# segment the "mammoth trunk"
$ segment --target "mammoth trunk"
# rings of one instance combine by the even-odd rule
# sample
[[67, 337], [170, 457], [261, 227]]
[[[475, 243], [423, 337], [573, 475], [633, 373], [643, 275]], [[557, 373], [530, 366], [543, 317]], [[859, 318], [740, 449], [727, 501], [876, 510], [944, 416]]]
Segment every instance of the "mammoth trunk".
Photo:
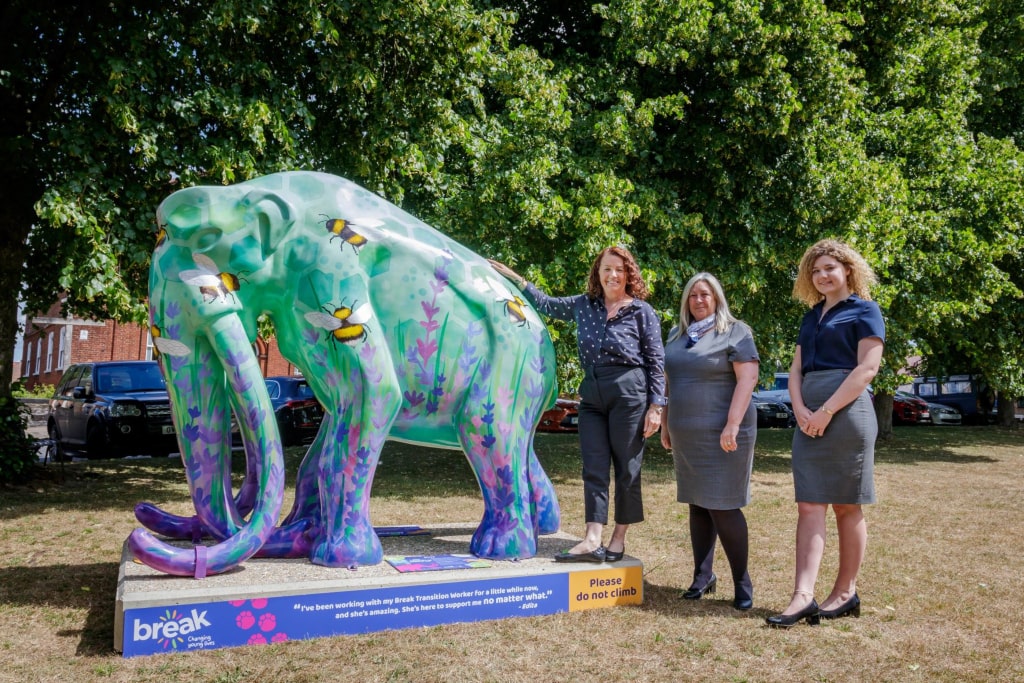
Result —
[[[138, 560], [164, 573], [200, 577], [230, 570], [256, 553], [272, 533], [282, 505], [284, 479], [282, 446], [262, 375], [238, 315], [228, 313], [209, 324], [197, 336], [188, 355], [162, 359], [172, 380], [169, 389], [179, 431], [179, 439], [198, 520], [222, 541], [215, 545], [182, 549], [160, 541], [144, 529], [137, 529], [129, 536], [129, 546]], [[247, 523], [241, 520], [240, 503], [233, 498], [231, 488], [230, 415], [224, 396], [235, 406], [239, 430], [249, 456], [248, 486], [253, 486], [253, 510]]]

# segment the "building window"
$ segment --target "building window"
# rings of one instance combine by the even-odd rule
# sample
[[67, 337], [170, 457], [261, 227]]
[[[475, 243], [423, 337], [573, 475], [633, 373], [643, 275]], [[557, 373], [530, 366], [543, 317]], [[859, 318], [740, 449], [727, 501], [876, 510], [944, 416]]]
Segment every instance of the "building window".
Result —
[[147, 339], [144, 360], [153, 360], [153, 350], [154, 346], [153, 341], [152, 332], [150, 329], [147, 333]]
[[45, 368], [45, 372], [50, 373], [53, 369], [53, 365], [56, 342], [54, 333], [49, 333], [45, 336], [47, 347], [47, 352]]
[[63, 326], [58, 336], [58, 347], [57, 370], [62, 370], [67, 366], [66, 351], [67, 347], [65, 341], [66, 337], [70, 336], [71, 326]]
[[34, 370], [33, 374], [37, 376], [39, 375], [41, 357], [42, 353], [42, 335], [36, 341], [36, 345], [34, 366]]
[[26, 340], [25, 347], [25, 361], [23, 371], [25, 377], [31, 376], [32, 372], [33, 356], [33, 346], [30, 341]]

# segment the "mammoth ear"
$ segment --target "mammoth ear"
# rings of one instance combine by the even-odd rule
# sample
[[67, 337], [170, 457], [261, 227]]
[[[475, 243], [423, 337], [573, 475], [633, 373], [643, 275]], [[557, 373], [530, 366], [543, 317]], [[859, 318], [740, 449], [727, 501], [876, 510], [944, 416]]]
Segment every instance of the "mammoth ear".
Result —
[[244, 197], [241, 202], [241, 206], [258, 221], [258, 229], [261, 241], [262, 255], [264, 259], [268, 258], [275, 250], [294, 223], [295, 210], [290, 203], [278, 194], [263, 190], [255, 190]]

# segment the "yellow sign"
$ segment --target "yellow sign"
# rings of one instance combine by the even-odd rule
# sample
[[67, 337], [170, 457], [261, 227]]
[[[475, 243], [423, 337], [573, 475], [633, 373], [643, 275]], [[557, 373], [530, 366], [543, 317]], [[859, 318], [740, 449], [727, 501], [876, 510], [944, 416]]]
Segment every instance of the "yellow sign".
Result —
[[609, 607], [620, 605], [641, 604], [643, 596], [642, 575], [642, 565], [610, 569], [571, 572], [569, 576], [569, 612], [597, 608]]

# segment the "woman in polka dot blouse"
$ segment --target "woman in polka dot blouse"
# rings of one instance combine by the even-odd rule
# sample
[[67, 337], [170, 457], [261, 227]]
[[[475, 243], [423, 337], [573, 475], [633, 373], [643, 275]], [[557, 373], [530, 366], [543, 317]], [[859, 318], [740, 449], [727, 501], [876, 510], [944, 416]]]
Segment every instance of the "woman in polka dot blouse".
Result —
[[[490, 261], [497, 271], [516, 284], [539, 311], [551, 317], [576, 322], [579, 359], [585, 375], [580, 387], [579, 430], [585, 498], [585, 537], [579, 544], [555, 556], [557, 562], [613, 562], [623, 559], [627, 527], [644, 519], [641, 485], [641, 469], [646, 439], [659, 430], [664, 403], [664, 352], [659, 321], [652, 307], [643, 300], [649, 294], [632, 254], [622, 246], [604, 248], [590, 270], [587, 293], [564, 297], [550, 297], [500, 262]], [[615, 473], [614, 515], [615, 526], [606, 547], [603, 541], [603, 530], [608, 521], [610, 469]]]

